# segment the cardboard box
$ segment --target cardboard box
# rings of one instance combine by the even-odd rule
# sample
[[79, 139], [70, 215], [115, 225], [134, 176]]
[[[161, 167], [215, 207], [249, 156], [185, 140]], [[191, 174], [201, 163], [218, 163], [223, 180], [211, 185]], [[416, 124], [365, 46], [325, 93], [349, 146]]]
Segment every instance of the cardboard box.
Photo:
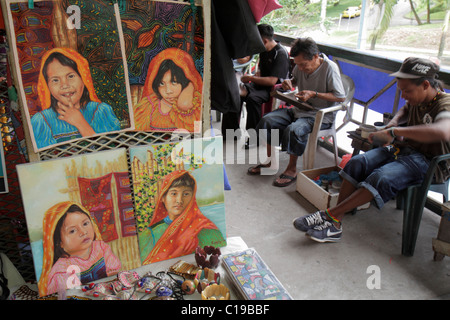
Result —
[[322, 174], [327, 174], [334, 170], [338, 172], [342, 169], [334, 165], [333, 167], [329, 167], [319, 168], [308, 170], [300, 171], [297, 176], [297, 185], [296, 190], [312, 204], [319, 210], [324, 210], [328, 208], [333, 207], [337, 204], [339, 193], [333, 193], [331, 194], [324, 189], [313, 181], [314, 179]]

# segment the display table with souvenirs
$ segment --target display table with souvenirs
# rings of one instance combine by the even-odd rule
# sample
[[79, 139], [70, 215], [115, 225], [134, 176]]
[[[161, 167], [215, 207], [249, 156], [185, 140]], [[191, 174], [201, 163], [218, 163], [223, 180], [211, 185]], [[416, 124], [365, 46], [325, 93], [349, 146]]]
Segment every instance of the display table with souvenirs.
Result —
[[292, 299], [288, 293], [254, 249], [248, 247], [241, 237], [227, 238], [227, 246], [220, 248], [207, 247], [203, 248], [197, 248], [196, 253], [172, 259], [145, 265], [129, 271], [122, 271], [115, 275], [100, 280], [85, 284], [79, 284], [75, 275], [72, 280], [73, 284], [68, 283], [68, 289], [43, 297], [39, 297], [37, 284], [26, 284], [11, 290], [10, 300], [260, 300], [273, 299], [288, 300]]

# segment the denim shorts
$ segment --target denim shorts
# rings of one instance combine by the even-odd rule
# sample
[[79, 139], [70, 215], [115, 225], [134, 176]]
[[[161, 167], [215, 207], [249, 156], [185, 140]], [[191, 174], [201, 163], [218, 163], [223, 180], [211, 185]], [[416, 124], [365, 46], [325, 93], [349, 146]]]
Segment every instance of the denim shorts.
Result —
[[[286, 108], [279, 108], [263, 116], [256, 129], [259, 134], [261, 129], [265, 129], [265, 133], [263, 137], [269, 145], [272, 145], [271, 130], [279, 130], [281, 138], [281, 150], [286, 152], [291, 155], [301, 156], [303, 154], [307, 144], [309, 135], [313, 130], [315, 119], [314, 117], [306, 117], [296, 118], [293, 110]], [[321, 129], [327, 129], [331, 127], [332, 123], [322, 123]]]
[[357, 188], [364, 187], [374, 195], [374, 203], [380, 210], [384, 204], [395, 197], [398, 192], [414, 184], [418, 184], [422, 182], [428, 169], [430, 162], [423, 154], [409, 149], [400, 149], [400, 153], [396, 154], [397, 149], [391, 145], [370, 150], [368, 152], [352, 157], [340, 173], [341, 177], [347, 180]]

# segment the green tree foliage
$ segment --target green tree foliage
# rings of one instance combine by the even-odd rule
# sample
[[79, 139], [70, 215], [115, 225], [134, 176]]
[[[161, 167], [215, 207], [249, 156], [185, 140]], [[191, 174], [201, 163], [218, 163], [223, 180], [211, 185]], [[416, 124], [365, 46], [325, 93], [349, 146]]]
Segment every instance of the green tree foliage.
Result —
[[320, 3], [311, 4], [309, 0], [279, 0], [279, 3], [284, 7], [273, 11], [264, 17], [261, 22], [270, 24], [274, 27], [275, 31], [280, 32], [288, 32], [294, 29], [299, 29], [300, 26], [306, 23], [310, 20], [320, 16]]
[[379, 14], [377, 21], [378, 28], [375, 29], [371, 36], [371, 50], [374, 50], [376, 42], [386, 31], [389, 27], [394, 11], [394, 7], [398, 0], [373, 0], [374, 3], [379, 6]]

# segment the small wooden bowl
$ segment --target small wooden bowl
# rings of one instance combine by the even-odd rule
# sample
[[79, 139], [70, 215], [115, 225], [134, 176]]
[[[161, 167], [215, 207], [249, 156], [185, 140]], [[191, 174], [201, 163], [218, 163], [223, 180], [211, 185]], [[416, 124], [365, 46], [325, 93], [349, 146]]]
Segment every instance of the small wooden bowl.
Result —
[[201, 294], [202, 298], [202, 300], [230, 300], [230, 294], [229, 289], [222, 284], [211, 284], [204, 289]]

